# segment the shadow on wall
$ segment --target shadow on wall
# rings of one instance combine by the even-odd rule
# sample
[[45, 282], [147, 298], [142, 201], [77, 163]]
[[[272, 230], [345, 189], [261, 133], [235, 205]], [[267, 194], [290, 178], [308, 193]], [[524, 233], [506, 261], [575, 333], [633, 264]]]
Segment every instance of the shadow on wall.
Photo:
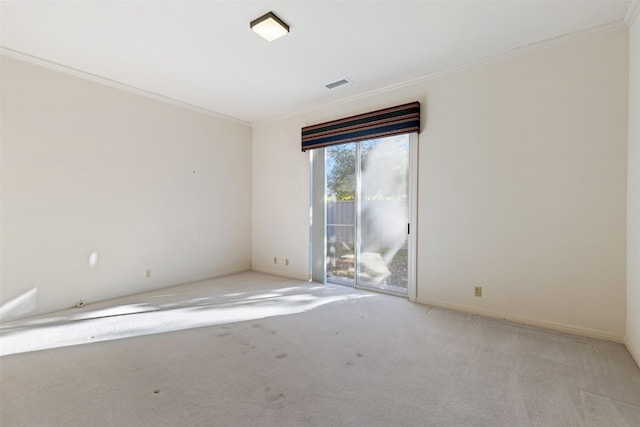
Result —
[[373, 296], [338, 286], [308, 286], [302, 285], [273, 290], [232, 293], [219, 297], [198, 297], [167, 294], [150, 297], [150, 302], [124, 304], [103, 308], [92, 308], [91, 304], [78, 312], [63, 311], [57, 314], [15, 321], [0, 325], [0, 355], [4, 355], [153, 334], [264, 318], [305, 312], [326, 304], [338, 301]]

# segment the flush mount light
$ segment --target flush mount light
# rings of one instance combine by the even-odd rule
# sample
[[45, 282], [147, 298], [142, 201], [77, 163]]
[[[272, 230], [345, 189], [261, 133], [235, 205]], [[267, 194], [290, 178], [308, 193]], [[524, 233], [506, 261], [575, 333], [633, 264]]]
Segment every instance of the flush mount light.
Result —
[[289, 32], [289, 26], [272, 12], [269, 12], [264, 15], [250, 22], [251, 29], [270, 42], [279, 38], [285, 35]]

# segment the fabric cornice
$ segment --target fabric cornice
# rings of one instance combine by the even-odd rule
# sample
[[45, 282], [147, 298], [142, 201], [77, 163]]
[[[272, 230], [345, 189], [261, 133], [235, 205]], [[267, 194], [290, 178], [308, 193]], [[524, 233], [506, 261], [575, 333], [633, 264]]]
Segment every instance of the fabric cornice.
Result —
[[371, 112], [302, 128], [302, 151], [334, 145], [384, 137], [420, 131], [420, 103], [416, 102], [404, 104]]

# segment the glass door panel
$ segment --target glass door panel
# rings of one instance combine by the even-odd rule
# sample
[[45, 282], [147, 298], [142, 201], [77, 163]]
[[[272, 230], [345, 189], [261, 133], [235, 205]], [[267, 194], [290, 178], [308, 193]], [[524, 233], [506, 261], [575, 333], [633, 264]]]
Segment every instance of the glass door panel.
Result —
[[358, 285], [403, 294], [407, 294], [408, 270], [408, 257], [409, 189], [409, 139], [408, 134], [360, 142], [360, 205], [358, 226], [357, 230], [360, 244], [357, 268]]
[[356, 158], [357, 144], [351, 143], [325, 148], [326, 170], [326, 251], [327, 258], [326, 269], [327, 282], [355, 285], [356, 222]]

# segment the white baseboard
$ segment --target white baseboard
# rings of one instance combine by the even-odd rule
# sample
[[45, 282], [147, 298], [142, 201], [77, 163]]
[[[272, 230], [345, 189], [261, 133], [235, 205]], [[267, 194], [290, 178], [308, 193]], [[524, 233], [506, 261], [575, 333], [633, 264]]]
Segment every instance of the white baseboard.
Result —
[[527, 325], [545, 328], [561, 332], [598, 339], [620, 343], [626, 342], [624, 337], [611, 334], [600, 331], [574, 327], [556, 323], [542, 321], [534, 319], [506, 314], [482, 310], [470, 307], [445, 303], [435, 300], [419, 298], [417, 302], [423, 304], [479, 315], [491, 318], [510, 321]]
[[274, 268], [270, 268], [268, 267], [264, 268], [257, 266], [252, 266], [250, 270], [255, 272], [262, 273], [289, 279], [298, 280], [306, 282], [311, 282], [310, 278], [307, 276], [303, 276], [294, 273], [283, 271], [283, 269], [278, 267]]
[[624, 338], [624, 343], [627, 349], [635, 361], [638, 365], [639, 369], [640, 367], [640, 348], [634, 345], [631, 341], [626, 335]]

